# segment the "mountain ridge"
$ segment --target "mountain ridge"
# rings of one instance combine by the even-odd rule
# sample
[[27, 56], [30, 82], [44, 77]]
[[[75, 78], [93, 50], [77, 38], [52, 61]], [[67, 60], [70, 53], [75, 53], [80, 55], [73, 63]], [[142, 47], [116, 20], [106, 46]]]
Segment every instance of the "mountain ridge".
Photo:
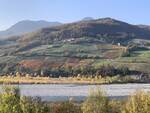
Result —
[[50, 22], [42, 20], [37, 21], [27, 20], [23, 20], [21, 21], [20, 21], [13, 25], [9, 28], [5, 30], [1, 31], [0, 32], [0, 38], [5, 38], [11, 36], [20, 35], [25, 33], [32, 32], [45, 27], [50, 27], [60, 25], [62, 24], [59, 22]]
[[19, 38], [19, 41], [24, 42], [24, 41], [26, 42], [36, 40], [48, 42], [52, 43], [55, 41], [68, 39], [73, 38], [89, 37], [93, 37], [102, 40], [104, 40], [109, 43], [116, 42], [116, 43], [121, 41], [126, 42], [124, 41], [130, 40], [136, 38], [140, 39], [141, 38], [150, 40], [150, 30], [146, 28], [142, 28], [136, 25], [129, 24], [125, 22], [120, 21], [115, 19], [109, 18], [102, 18], [100, 19], [96, 19], [87, 21], [83, 21], [65, 24], [63, 24], [59, 26], [50, 27], [44, 28], [33, 33], [30, 33]]

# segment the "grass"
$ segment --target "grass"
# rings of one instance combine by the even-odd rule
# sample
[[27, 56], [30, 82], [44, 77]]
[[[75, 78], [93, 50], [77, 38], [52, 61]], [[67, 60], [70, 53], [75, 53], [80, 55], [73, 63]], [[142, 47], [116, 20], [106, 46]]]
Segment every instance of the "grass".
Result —
[[140, 57], [145, 57], [150, 58], [150, 51], [143, 51], [141, 55], [140, 53]]
[[139, 79], [137, 78], [132, 77], [128, 76], [121, 77], [121, 76], [108, 77], [104, 78], [100, 77], [78, 77], [80, 76], [74, 77], [67, 77], [69, 78], [63, 77], [57, 78], [41, 77], [16, 77], [6, 76], [2, 76], [4, 77], [0, 77], [0, 83], [3, 84], [84, 84], [82, 85], [87, 84], [104, 84], [121, 83], [126, 83], [139, 82]]
[[[59, 56], [61, 57], [66, 56], [70, 57], [68, 56], [75, 56], [83, 58], [81, 57], [85, 56], [94, 57], [96, 56], [102, 58], [100, 57], [105, 57], [109, 55], [110, 59], [111, 58], [117, 57], [120, 53], [120, 49], [121, 50], [123, 49], [120, 47], [116, 48], [114, 45], [108, 44], [93, 44], [87, 43], [81, 44], [77, 44], [63, 43], [65, 44], [61, 44], [57, 47], [56, 48], [55, 44], [50, 46], [48, 45], [41, 46], [33, 49], [32, 50], [23, 52], [22, 54], [26, 54], [29, 53], [29, 56], [33, 56], [33, 54], [34, 54], [41, 56], [41, 55], [46, 56]], [[115, 53], [115, 57], [114, 55]]]
[[133, 51], [135, 52], [131, 53], [131, 57], [121, 57], [116, 59], [111, 62], [112, 64], [119, 67], [121, 65], [127, 66], [130, 70], [134, 70], [143, 72], [148, 73], [150, 73], [149, 66], [150, 68], [150, 59], [149, 61], [150, 56], [150, 52], [149, 50], [146, 50], [142, 51]]

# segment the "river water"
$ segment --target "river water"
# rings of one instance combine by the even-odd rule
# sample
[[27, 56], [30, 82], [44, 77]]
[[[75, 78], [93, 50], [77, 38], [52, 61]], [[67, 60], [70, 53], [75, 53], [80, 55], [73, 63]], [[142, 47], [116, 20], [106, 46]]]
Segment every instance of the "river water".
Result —
[[23, 95], [36, 97], [35, 96], [41, 97], [43, 101], [62, 101], [70, 99], [68, 98], [72, 98], [76, 101], [80, 101], [83, 100], [88, 96], [90, 91], [94, 90], [99, 89], [103, 90], [106, 94], [108, 96], [111, 98], [117, 99], [120, 98], [125, 98], [129, 95], [138, 90], [150, 91], [150, 84], [120, 84], [102, 85], [83, 85], [65, 84], [58, 84], [60, 85], [52, 84], [34, 84], [32, 85], [23, 84], [19, 85], [15, 85], [20, 88], [22, 96]]

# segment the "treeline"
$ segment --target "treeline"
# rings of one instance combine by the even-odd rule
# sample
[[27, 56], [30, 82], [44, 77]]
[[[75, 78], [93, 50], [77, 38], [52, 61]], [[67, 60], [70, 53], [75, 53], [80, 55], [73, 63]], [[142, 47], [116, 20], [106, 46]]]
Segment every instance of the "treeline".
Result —
[[134, 94], [128, 97], [128, 99], [124, 100], [112, 100], [107, 97], [104, 92], [100, 91], [101, 90], [95, 91], [94, 91], [87, 97], [83, 103], [74, 103], [73, 100], [68, 101], [66, 102], [54, 103], [44, 102], [39, 98], [35, 98], [23, 96], [20, 95], [20, 92], [18, 88], [10, 87], [6, 87], [2, 90], [4, 91], [0, 93], [0, 113], [150, 113], [150, 93], [145, 93], [142, 91], [138, 91]]
[[131, 71], [130, 71], [128, 67], [124, 66], [121, 66], [117, 68], [112, 65], [107, 64], [109, 65], [104, 65], [100, 66], [97, 68], [96, 68], [92, 66], [86, 65], [88, 66], [74, 67], [69, 66], [67, 67], [51, 68], [45, 67], [37, 69], [33, 69], [22, 67], [18, 67], [16, 72], [18, 72], [22, 74], [22, 76], [25, 76], [27, 73], [31, 75], [32, 76], [40, 76], [44, 77], [42, 76], [51, 77], [71, 77], [80, 75], [83, 76], [99, 76], [103, 77], [110, 76], [121, 75], [126, 76], [124, 75], [129, 75]]

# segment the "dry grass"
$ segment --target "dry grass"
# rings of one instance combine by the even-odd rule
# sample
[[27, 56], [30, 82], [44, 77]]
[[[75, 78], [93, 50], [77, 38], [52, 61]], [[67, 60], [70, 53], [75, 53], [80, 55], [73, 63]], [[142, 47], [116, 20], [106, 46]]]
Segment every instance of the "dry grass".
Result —
[[57, 78], [41, 77], [9, 77], [3, 76], [5, 77], [0, 77], [0, 83], [5, 84], [96, 84], [96, 82], [89, 80], [82, 80], [82, 81], [78, 79], [72, 78]]
[[0, 83], [3, 84], [103, 84], [120, 83], [137, 82], [138, 80], [134, 78], [129, 77], [125, 76], [127, 77], [114, 76], [116, 77], [108, 77], [104, 78], [98, 77], [93, 78], [91, 77], [63, 77], [57, 78], [41, 77], [16, 77], [6, 76], [2, 76], [4, 77], [0, 77]]

